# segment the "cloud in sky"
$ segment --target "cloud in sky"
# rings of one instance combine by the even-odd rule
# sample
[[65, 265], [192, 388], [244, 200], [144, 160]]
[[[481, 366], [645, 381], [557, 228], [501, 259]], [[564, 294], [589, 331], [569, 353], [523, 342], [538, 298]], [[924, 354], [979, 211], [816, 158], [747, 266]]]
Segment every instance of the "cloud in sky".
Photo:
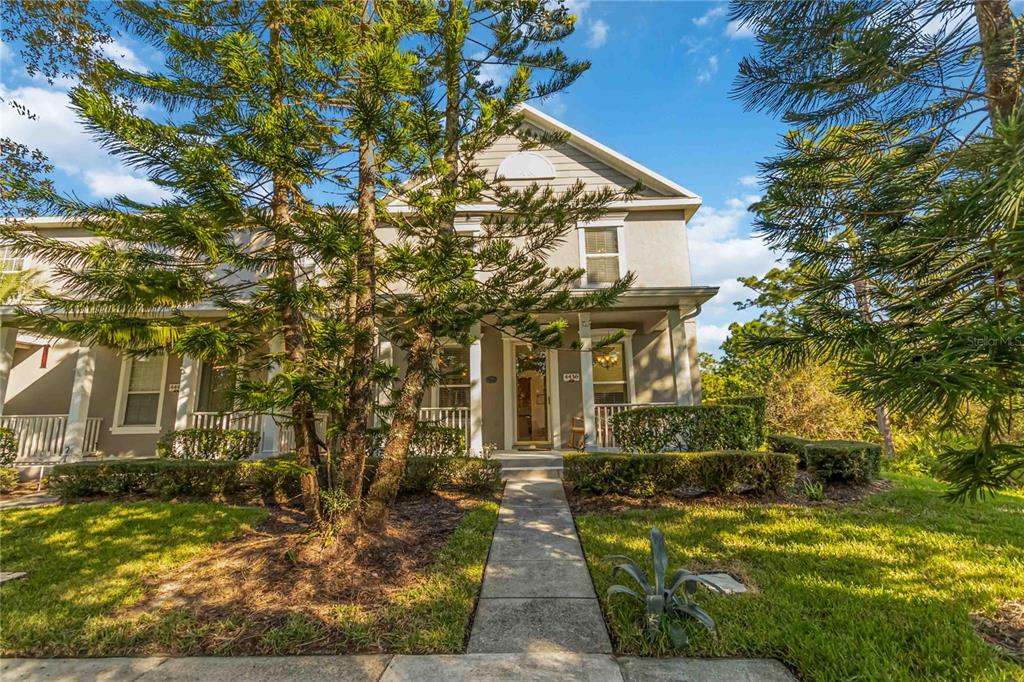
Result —
[[588, 37], [586, 45], [591, 48], [598, 48], [605, 44], [608, 38], [609, 28], [608, 24], [602, 20], [599, 19], [590, 23], [588, 27]]
[[714, 5], [699, 17], [692, 19], [692, 22], [699, 27], [704, 27], [713, 22], [723, 17], [727, 14], [727, 5], [723, 3]]
[[567, 105], [561, 93], [553, 93], [542, 99], [539, 102], [541, 108], [552, 116], [559, 117], [563, 115], [567, 109]]
[[732, 39], [738, 39], [753, 38], [755, 34], [749, 24], [743, 24], [740, 22], [735, 20], [728, 22], [725, 30], [725, 34]]
[[711, 81], [714, 76], [717, 72], [719, 67], [719, 61], [717, 55], [710, 55], [707, 59], [704, 65], [698, 70], [697, 77], [697, 82], [702, 84]]
[[749, 175], [744, 175], [738, 179], [739, 184], [748, 187], [752, 187], [757, 185], [759, 181], [758, 175], [751, 174]]
[[110, 43], [105, 43], [100, 46], [100, 51], [107, 57], [123, 68], [138, 72], [142, 72], [148, 70], [147, 66], [136, 54], [130, 47], [116, 40]]

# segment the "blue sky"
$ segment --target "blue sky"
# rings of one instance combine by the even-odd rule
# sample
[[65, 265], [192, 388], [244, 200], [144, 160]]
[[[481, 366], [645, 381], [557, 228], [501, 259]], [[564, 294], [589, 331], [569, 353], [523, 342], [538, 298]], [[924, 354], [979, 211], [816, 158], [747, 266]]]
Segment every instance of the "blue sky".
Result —
[[[698, 318], [701, 350], [716, 351], [730, 322], [750, 318], [751, 311], [736, 311], [733, 302], [745, 297], [743, 287], [734, 280], [739, 276], [764, 274], [775, 258], [760, 240], [750, 235], [748, 205], [757, 198], [756, 163], [772, 153], [783, 127], [764, 114], [747, 112], [728, 96], [740, 57], [755, 49], [752, 37], [728, 23], [726, 3], [696, 2], [614, 2], [567, 0], [579, 18], [577, 32], [565, 45], [573, 57], [589, 59], [594, 65], [572, 88], [538, 105], [549, 114], [701, 195], [705, 203], [688, 229], [694, 284], [719, 286], [723, 289]], [[143, 200], [154, 198], [156, 189], [107, 155], [83, 132], [66, 106], [65, 86], [27, 79], [9, 46], [0, 46], [0, 96], [5, 101], [0, 116], [4, 135], [45, 151], [57, 167], [55, 176], [60, 188], [91, 200], [122, 192]], [[127, 63], [146, 62], [155, 57], [137, 45], [121, 42], [109, 49]], [[16, 115], [6, 103], [13, 99], [27, 105], [38, 117], [33, 122]]]

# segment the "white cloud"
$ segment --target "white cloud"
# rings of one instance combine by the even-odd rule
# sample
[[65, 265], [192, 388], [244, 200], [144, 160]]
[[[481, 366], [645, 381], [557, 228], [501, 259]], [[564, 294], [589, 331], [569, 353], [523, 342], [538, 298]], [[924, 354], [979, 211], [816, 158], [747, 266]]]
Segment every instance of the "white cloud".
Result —
[[132, 49], [126, 45], [116, 40], [112, 42], [100, 44], [100, 50], [104, 55], [124, 69], [139, 72], [144, 72], [149, 69], [138, 57]]
[[742, 24], [736, 20], [728, 22], [724, 34], [733, 39], [753, 38], [755, 34], [749, 24]]
[[693, 23], [699, 27], [705, 27], [710, 23], [726, 15], [727, 11], [727, 7], [724, 3], [715, 5], [706, 11], [702, 16], [692, 19]]
[[696, 285], [721, 286], [722, 292], [713, 300], [714, 305], [731, 306], [732, 302], [741, 298], [742, 285], [736, 283], [736, 278], [742, 276], [761, 276], [774, 266], [776, 257], [761, 237], [750, 235], [750, 215], [747, 211], [747, 206], [757, 200], [756, 194], [730, 198], [724, 208], [702, 207], [688, 227], [688, 239], [693, 281]]
[[738, 181], [741, 185], [748, 187], [756, 186], [758, 184], [759, 180], [758, 176], [753, 174], [740, 177]]
[[697, 337], [698, 349], [702, 352], [713, 352], [718, 350], [722, 342], [728, 337], [729, 333], [728, 325], [720, 325], [703, 322], [699, 316], [697, 319]]
[[558, 117], [562, 116], [567, 111], [567, 105], [561, 93], [554, 93], [540, 100], [541, 108], [553, 116]]
[[170, 196], [168, 192], [149, 181], [126, 172], [111, 172], [96, 170], [85, 171], [84, 179], [93, 194], [98, 197], [112, 197], [116, 195], [124, 195], [131, 199], [142, 202], [155, 202]]
[[591, 48], [598, 48], [606, 43], [609, 31], [609, 27], [607, 23], [600, 19], [590, 23], [588, 29], [588, 37], [586, 45]]
[[590, 4], [590, 0], [563, 0], [562, 4], [569, 10], [570, 14], [575, 15], [578, 21], [589, 8]]
[[[485, 62], [480, 65], [480, 71], [478, 77], [481, 81], [492, 81], [497, 87], [503, 87], [507, 84], [513, 73], [513, 67], [503, 64]], [[472, 59], [477, 60], [483, 59], [486, 55], [484, 52], [479, 52], [471, 56]]]
[[700, 68], [697, 74], [697, 83], [706, 83], [710, 81], [718, 71], [719, 65], [719, 61], [717, 55], [712, 55], [708, 57], [704, 66]]

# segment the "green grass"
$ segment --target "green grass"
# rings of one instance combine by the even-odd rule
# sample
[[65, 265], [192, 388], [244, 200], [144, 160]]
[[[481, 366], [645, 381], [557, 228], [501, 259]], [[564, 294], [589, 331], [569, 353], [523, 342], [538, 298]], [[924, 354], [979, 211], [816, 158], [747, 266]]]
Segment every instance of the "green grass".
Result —
[[28, 570], [29, 578], [3, 585], [0, 651], [7, 655], [78, 655], [101, 656], [141, 655], [258, 654], [283, 655], [320, 651], [338, 653], [385, 651], [400, 653], [455, 653], [463, 651], [499, 509], [494, 501], [484, 501], [467, 513], [420, 579], [392, 595], [388, 603], [377, 609], [341, 604], [330, 614], [295, 612], [269, 629], [239, 613], [202, 621], [184, 609], [160, 610], [128, 619], [116, 611], [141, 599], [144, 594], [143, 578], [186, 561], [212, 543], [264, 518], [266, 511], [211, 504], [97, 503], [7, 513], [2, 518], [3, 570]]
[[0, 586], [0, 651], [7, 655], [73, 655], [97, 653], [92, 646], [97, 624], [108, 614], [139, 599], [145, 590], [141, 579], [187, 561], [215, 543], [263, 520], [265, 510], [203, 503], [180, 504], [152, 502], [131, 503], [99, 502], [43, 508], [0, 512], [0, 556], [4, 571], [27, 571], [27, 576]]
[[695, 504], [685, 507], [582, 514], [576, 520], [590, 569], [619, 654], [681, 655], [660, 645], [647, 644], [637, 623], [642, 608], [619, 596], [607, 600], [611, 566], [600, 558], [610, 554], [627, 554], [649, 568], [648, 535], [652, 524], [664, 531], [670, 552], [670, 568], [721, 568], [741, 575], [756, 587], [756, 593], [736, 596], [712, 595], [702, 589], [697, 600], [716, 620], [720, 629], [717, 638], [691, 626], [691, 646], [685, 655], [778, 657], [808, 680], [951, 680], [955, 679], [1024, 680], [1024, 668], [998, 656], [971, 628], [970, 613], [991, 613], [1000, 600], [1024, 600], [1024, 494], [1003, 495], [979, 504], [962, 506], [943, 500], [941, 485], [924, 478], [894, 475], [895, 489], [843, 507], [804, 507], [755, 503], [730, 506]]

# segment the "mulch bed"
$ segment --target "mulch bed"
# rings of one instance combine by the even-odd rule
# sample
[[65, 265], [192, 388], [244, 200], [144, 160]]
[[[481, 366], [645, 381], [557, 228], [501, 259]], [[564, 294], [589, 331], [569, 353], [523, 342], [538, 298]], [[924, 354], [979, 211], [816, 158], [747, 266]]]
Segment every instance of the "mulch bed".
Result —
[[[400, 498], [393, 509], [388, 529], [382, 534], [343, 534], [329, 538], [310, 532], [300, 511], [274, 507], [269, 518], [254, 530], [238, 538], [224, 542], [199, 557], [149, 581], [147, 598], [122, 612], [125, 618], [156, 614], [165, 609], [189, 612], [197, 623], [245, 622], [245, 633], [238, 639], [255, 641], [265, 633], [297, 614], [325, 624], [332, 623], [339, 605], [356, 605], [372, 611], [387, 604], [390, 596], [418, 580], [466, 514], [480, 502], [481, 498], [452, 492]], [[236, 641], [232, 651], [246, 651], [245, 641]], [[215, 647], [217, 642], [210, 642], [203, 650]], [[303, 653], [316, 653], [317, 647]]]
[[894, 482], [884, 479], [879, 479], [865, 485], [856, 485], [839, 483], [827, 484], [824, 489], [825, 499], [821, 501], [809, 501], [803, 493], [803, 479], [809, 480], [805, 472], [799, 472], [794, 491], [783, 495], [758, 496], [745, 494], [713, 495], [693, 490], [679, 490], [676, 495], [639, 498], [616, 494], [604, 495], [587, 495], [566, 486], [568, 500], [573, 513], [602, 512], [619, 512], [634, 509], [669, 508], [683, 508], [695, 504], [729, 507], [768, 503], [807, 506], [841, 506], [857, 502], [876, 494], [890, 490]]
[[988, 644], [992, 646], [1003, 655], [1019, 663], [1024, 664], [1024, 600], [1014, 602], [1005, 602], [999, 605], [994, 615], [990, 617], [979, 614], [972, 615], [972, 621], [976, 631]]

